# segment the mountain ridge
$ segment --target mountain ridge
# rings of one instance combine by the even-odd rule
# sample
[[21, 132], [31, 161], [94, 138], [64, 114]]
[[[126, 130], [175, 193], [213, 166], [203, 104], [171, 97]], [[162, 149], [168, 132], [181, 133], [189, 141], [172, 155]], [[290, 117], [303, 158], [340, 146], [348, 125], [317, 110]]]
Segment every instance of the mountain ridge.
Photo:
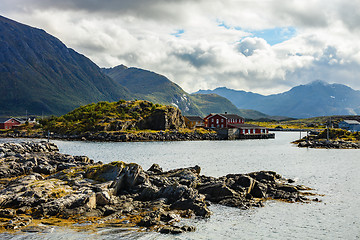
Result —
[[298, 85], [285, 92], [271, 95], [263, 95], [256, 93], [235, 90], [223, 87], [212, 90], [201, 90], [195, 93], [215, 93], [227, 98], [239, 108], [252, 109], [270, 115], [285, 116], [297, 118], [305, 118], [319, 116], [344, 115], [353, 115], [360, 114], [360, 91], [352, 89], [348, 86], [341, 84], [330, 84], [320, 80], [316, 80], [304, 85]]
[[26, 111], [33, 114], [63, 114], [79, 106], [93, 102], [104, 101], [115, 101], [121, 98], [127, 99], [131, 98], [129, 91], [101, 72], [100, 68], [84, 55], [78, 53], [74, 50], [66, 47], [60, 40], [41, 29], [31, 27], [4, 17], [0, 15], [0, 82], [3, 87], [0, 90], [0, 101], [8, 103], [0, 106], [0, 111], [3, 115], [8, 114], [24, 114]]
[[101, 70], [118, 83], [124, 86], [132, 92], [137, 99], [148, 100], [156, 103], [172, 105], [181, 109], [183, 115], [196, 115], [205, 116], [212, 112], [231, 112], [236, 114], [240, 114], [240, 111], [228, 100], [218, 95], [209, 95], [195, 96], [186, 92], [178, 85], [170, 80], [165, 76], [152, 71], [142, 69], [133, 67], [127, 67], [123, 65], [119, 65], [112, 68], [104, 68]]

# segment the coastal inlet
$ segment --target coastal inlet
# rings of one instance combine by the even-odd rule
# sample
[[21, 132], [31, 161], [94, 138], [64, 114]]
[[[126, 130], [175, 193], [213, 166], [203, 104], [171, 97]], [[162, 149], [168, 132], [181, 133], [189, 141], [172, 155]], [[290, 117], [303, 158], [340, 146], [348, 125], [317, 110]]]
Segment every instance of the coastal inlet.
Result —
[[244, 174], [230, 174], [220, 177], [215, 177], [200, 175], [201, 168], [197, 166], [163, 171], [159, 165], [154, 164], [146, 171], [139, 165], [134, 163], [112, 162], [105, 164], [94, 161], [85, 156], [75, 156], [59, 153], [58, 148], [55, 144], [44, 142], [29, 142], [25, 143], [6, 143], [0, 144], [0, 224], [2, 231], [11, 231], [18, 230], [32, 232], [41, 232], [52, 226], [63, 226], [95, 230], [101, 227], [135, 227], [139, 229], [173, 234], [192, 231], [196, 231], [195, 227], [181, 224], [181, 219], [194, 217], [209, 218], [212, 213], [208, 207], [212, 203], [238, 208], [245, 210], [254, 207], [262, 207], [265, 200], [276, 199], [288, 202], [299, 202], [320, 201], [308, 192], [309, 188], [299, 185], [293, 185], [294, 180], [286, 179], [272, 171], [263, 171]]

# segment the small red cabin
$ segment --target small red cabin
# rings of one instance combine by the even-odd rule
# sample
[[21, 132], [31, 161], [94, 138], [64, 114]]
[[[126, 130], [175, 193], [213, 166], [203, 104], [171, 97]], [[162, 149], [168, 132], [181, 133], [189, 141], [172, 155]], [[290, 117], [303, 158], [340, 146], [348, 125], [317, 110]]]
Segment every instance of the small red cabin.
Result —
[[204, 118], [205, 124], [206, 127], [211, 128], [227, 128], [231, 127], [228, 125], [233, 124], [243, 124], [245, 119], [235, 114], [230, 114], [224, 113], [226, 114], [210, 114]]
[[15, 126], [19, 126], [21, 124], [20, 120], [19, 120], [15, 118], [0, 118], [0, 129], [11, 129]]

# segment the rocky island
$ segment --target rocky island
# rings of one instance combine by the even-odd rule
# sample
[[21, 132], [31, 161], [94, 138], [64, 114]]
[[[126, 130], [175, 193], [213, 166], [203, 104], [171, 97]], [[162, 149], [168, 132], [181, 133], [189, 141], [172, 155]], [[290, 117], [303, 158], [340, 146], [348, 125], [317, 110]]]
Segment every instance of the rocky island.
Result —
[[328, 130], [326, 129], [318, 134], [311, 134], [293, 142], [295, 144], [299, 147], [304, 148], [304, 147], [309, 148], [315, 148], [336, 149], [360, 149], [360, 132], [351, 132], [346, 130], [340, 129], [330, 129]]
[[263, 202], [269, 199], [277, 199], [289, 202], [304, 202], [311, 201], [305, 191], [310, 189], [306, 187], [292, 184], [293, 180], [283, 178], [277, 173], [270, 171], [263, 171], [244, 174], [231, 174], [218, 178], [201, 175], [199, 166], [163, 171], [159, 165], [154, 164], [146, 171], [139, 165], [134, 163], [114, 162], [106, 164], [94, 161], [85, 156], [75, 156], [59, 153], [57, 146], [53, 143], [43, 142], [30, 142], [26, 143], [6, 143], [0, 144], [0, 228], [4, 231], [12, 231], [17, 230], [33, 232], [40, 232], [52, 226], [65, 226], [72, 227], [86, 222], [85, 229], [95, 229], [99, 227], [132, 227], [164, 233], [179, 233], [196, 230], [193, 226], [185, 226], [181, 224], [181, 218], [201, 217], [208, 218], [212, 214], [208, 207], [212, 203], [244, 209], [263, 206]]
[[202, 129], [187, 129], [184, 118], [178, 108], [157, 104], [147, 101], [138, 100], [130, 101], [120, 100], [117, 102], [104, 102], [94, 103], [79, 107], [68, 113], [59, 117], [53, 116], [40, 120], [40, 123], [32, 126], [28, 124], [17, 128], [4, 131], [0, 131], [0, 137], [11, 138], [45, 138], [71, 140], [110, 141], [128, 142], [141, 141], [177, 141], [200, 140], [217, 140], [222, 139], [215, 131]]

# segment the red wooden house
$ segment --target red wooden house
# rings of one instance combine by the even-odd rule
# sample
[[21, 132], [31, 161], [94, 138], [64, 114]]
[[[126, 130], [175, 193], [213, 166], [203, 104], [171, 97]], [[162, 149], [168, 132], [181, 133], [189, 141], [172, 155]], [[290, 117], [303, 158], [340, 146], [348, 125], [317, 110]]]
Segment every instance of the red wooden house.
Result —
[[205, 124], [206, 127], [211, 128], [230, 128], [230, 126], [228, 125], [235, 124], [243, 124], [245, 119], [235, 114], [226, 114], [228, 113], [222, 114], [212, 114], [214, 113], [210, 114], [204, 118]]
[[217, 114], [211, 113], [213, 114], [210, 114], [204, 118], [205, 123], [205, 127], [212, 128], [228, 128], [226, 129], [232, 128], [236, 128], [239, 130], [239, 134], [241, 135], [250, 134], [265, 134], [269, 133], [267, 128], [251, 124], [245, 124], [244, 122], [244, 118], [241, 117], [235, 114]]
[[20, 120], [19, 120], [15, 118], [0, 118], [0, 129], [10, 129], [16, 126], [19, 126], [21, 124]]

